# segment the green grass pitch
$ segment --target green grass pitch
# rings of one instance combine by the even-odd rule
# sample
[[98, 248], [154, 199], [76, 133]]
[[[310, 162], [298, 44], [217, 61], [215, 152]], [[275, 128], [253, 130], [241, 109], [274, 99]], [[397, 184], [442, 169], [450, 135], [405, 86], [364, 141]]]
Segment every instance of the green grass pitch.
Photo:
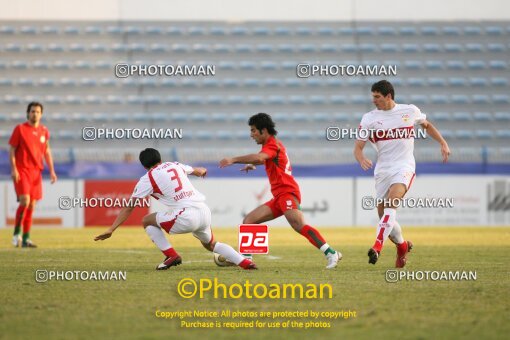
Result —
[[[31, 238], [41, 246], [37, 249], [14, 249], [10, 244], [12, 229], [0, 229], [0, 339], [157, 339], [291, 339], [296, 338], [327, 339], [427, 339], [431, 338], [452, 339], [504, 339], [510, 332], [510, 267], [508, 263], [510, 244], [510, 228], [404, 228], [404, 236], [415, 244], [405, 270], [477, 271], [477, 281], [403, 281], [389, 284], [385, 280], [385, 271], [394, 267], [395, 247], [387, 244], [377, 265], [368, 265], [366, 253], [375, 236], [375, 230], [366, 228], [340, 228], [320, 229], [328, 242], [343, 253], [344, 258], [336, 270], [326, 270], [324, 257], [302, 237], [289, 229], [270, 229], [270, 256], [255, 255], [259, 271], [244, 271], [234, 267], [219, 268], [213, 263], [212, 256], [190, 234], [171, 236], [170, 240], [183, 258], [183, 265], [164, 271], [153, 270], [163, 257], [141, 229], [121, 227], [108, 241], [94, 242], [93, 237], [105, 229], [77, 229], [73, 230], [35, 229]], [[293, 328], [225, 329], [200, 329], [182, 328], [180, 319], [164, 319], [155, 317], [155, 311], [220, 311], [228, 309], [234, 311], [356, 311], [356, 318], [330, 320], [322, 318], [318, 320], [329, 322], [330, 328], [299, 329]], [[245, 282], [270, 284], [299, 283], [330, 284], [333, 288], [333, 299], [225, 299], [212, 297], [184, 299], [177, 294], [177, 284], [182, 278], [215, 279], [226, 285]], [[51, 281], [42, 284], [35, 281], [35, 271], [39, 269], [54, 270], [127, 271], [127, 281]], [[235, 228], [217, 229], [213, 231], [216, 239], [236, 247], [237, 235]], [[250, 321], [261, 318], [221, 319], [216, 321]], [[265, 322], [283, 322], [289, 318], [266, 319]], [[211, 320], [197, 317], [187, 321]]]

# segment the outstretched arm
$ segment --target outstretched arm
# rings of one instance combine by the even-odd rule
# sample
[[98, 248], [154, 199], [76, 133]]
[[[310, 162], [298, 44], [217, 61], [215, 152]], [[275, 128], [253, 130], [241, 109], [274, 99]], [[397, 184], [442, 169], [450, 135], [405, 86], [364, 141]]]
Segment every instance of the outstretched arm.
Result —
[[94, 238], [95, 241], [107, 239], [111, 237], [113, 233], [121, 224], [125, 222], [132, 212], [134, 208], [134, 206], [126, 207], [122, 208], [117, 217], [110, 228], [105, 232], [104, 233], [99, 235]]
[[446, 141], [441, 134], [433, 124], [426, 120], [420, 125], [427, 131], [427, 132], [430, 136], [440, 144], [441, 148], [441, 153], [443, 158], [443, 162], [446, 163], [451, 153], [448, 145]]
[[372, 161], [364, 156], [363, 150], [367, 141], [357, 140], [355, 141], [354, 154], [355, 158], [358, 162], [362, 168], [365, 171], [371, 168], [372, 168]]
[[189, 174], [192, 175], [194, 175], [195, 176], [204, 178], [207, 174], [207, 169], [202, 167], [196, 167], [198, 168], [193, 168], [193, 172]]
[[269, 160], [269, 155], [263, 152], [261, 152], [257, 154], [252, 154], [241, 156], [230, 158], [225, 158], [220, 161], [219, 166], [221, 168], [223, 168], [229, 166], [233, 164], [264, 164], [264, 163], [268, 158]]

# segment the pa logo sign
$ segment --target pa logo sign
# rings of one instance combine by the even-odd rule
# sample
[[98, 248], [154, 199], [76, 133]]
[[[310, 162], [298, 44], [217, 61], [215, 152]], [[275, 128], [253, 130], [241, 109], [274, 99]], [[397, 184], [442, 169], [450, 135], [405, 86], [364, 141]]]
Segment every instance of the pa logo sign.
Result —
[[241, 254], [267, 254], [269, 249], [268, 246], [268, 226], [260, 224], [244, 224], [239, 226], [239, 238], [238, 249]]

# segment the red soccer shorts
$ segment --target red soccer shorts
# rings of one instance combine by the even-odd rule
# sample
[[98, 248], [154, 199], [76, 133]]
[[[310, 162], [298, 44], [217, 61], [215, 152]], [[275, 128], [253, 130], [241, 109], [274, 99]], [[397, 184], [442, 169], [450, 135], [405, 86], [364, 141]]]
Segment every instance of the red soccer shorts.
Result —
[[19, 175], [19, 179], [17, 183], [14, 183], [15, 190], [18, 197], [22, 195], [30, 195], [30, 199], [39, 200], [42, 198], [42, 172], [38, 169], [18, 169]]
[[273, 214], [274, 218], [279, 217], [283, 215], [285, 211], [290, 210], [296, 209], [300, 210], [300, 201], [298, 197], [294, 194], [290, 193], [284, 193], [263, 204], [270, 208]]

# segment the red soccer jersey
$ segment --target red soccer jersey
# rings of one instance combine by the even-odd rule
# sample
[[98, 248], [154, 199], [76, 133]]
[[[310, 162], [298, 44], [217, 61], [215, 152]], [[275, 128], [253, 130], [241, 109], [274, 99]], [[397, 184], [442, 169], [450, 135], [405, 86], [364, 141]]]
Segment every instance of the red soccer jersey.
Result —
[[14, 130], [9, 141], [10, 145], [16, 148], [15, 154], [16, 166], [19, 169], [23, 168], [26, 169], [38, 169], [43, 170], [43, 158], [47, 148], [47, 143], [49, 139], [49, 131], [45, 126], [41, 124], [36, 128], [32, 126], [27, 122], [17, 125]]
[[284, 193], [293, 193], [300, 201], [300, 190], [298, 185], [292, 175], [292, 169], [284, 145], [272, 135], [262, 147], [261, 151], [270, 157], [265, 162], [265, 169], [271, 185], [271, 191], [274, 197], [276, 197]]

